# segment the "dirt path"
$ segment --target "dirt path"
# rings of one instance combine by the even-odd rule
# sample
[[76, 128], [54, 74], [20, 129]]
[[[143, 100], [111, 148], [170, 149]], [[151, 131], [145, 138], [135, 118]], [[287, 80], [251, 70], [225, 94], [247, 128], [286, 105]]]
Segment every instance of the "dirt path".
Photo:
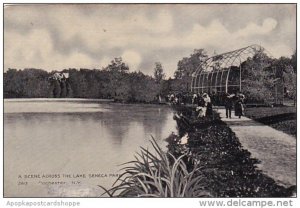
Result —
[[225, 109], [218, 109], [217, 112], [219, 112], [222, 120], [227, 123], [230, 128], [235, 132], [241, 143], [244, 148], [251, 152], [252, 156], [253, 157], [258, 159], [262, 162], [258, 166], [264, 173], [272, 178], [277, 182], [282, 185], [287, 186], [296, 185], [296, 138], [287, 134], [257, 122], [245, 117], [243, 117], [240, 119], [234, 116], [232, 119], [227, 119], [225, 115]]

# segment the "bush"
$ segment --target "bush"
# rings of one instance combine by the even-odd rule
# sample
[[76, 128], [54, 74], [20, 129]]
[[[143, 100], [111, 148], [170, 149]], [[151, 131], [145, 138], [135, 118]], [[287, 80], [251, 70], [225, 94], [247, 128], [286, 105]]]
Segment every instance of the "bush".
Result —
[[198, 174], [198, 168], [196, 165], [192, 171], [188, 171], [185, 163], [182, 159], [186, 156], [184, 154], [177, 158], [170, 153], [164, 153], [157, 143], [152, 138], [151, 144], [155, 151], [154, 154], [147, 150], [141, 147], [141, 152], [136, 155], [136, 160], [126, 163], [127, 166], [123, 168], [124, 172], [120, 176], [114, 184], [118, 184], [109, 190], [102, 187], [105, 191], [105, 193], [112, 197], [116, 196], [117, 197], [194, 197], [209, 196], [209, 193], [203, 189], [203, 177]]

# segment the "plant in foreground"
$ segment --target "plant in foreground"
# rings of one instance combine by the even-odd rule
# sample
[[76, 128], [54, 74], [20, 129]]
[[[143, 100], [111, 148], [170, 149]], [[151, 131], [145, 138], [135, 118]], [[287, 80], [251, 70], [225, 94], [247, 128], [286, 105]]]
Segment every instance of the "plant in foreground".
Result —
[[186, 155], [182, 155], [176, 159], [171, 153], [165, 153], [152, 137], [151, 143], [155, 151], [154, 155], [147, 149], [141, 147], [141, 151], [135, 156], [135, 160], [125, 163], [126, 167], [122, 168], [123, 172], [116, 181], [111, 189], [107, 190], [103, 186], [99, 186], [105, 190], [105, 193], [112, 197], [197, 197], [210, 196], [208, 192], [203, 189], [203, 177], [196, 166], [192, 171], [188, 172], [186, 165], [182, 159]]

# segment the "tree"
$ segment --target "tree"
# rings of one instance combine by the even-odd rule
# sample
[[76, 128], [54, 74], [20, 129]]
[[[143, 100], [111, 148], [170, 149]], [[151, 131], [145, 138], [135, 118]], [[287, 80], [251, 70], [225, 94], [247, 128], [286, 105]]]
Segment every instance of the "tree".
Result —
[[242, 80], [243, 84], [242, 89], [243, 93], [245, 93], [248, 101], [257, 102], [261, 102], [268, 103], [273, 102], [276, 97], [276, 87], [278, 78], [276, 78], [276, 72], [275, 74], [272, 65], [274, 60], [262, 53], [259, 53], [253, 56], [255, 57], [249, 59], [242, 63]]
[[297, 73], [297, 51], [295, 51], [291, 58], [291, 62], [290, 60], [292, 66], [295, 73]]
[[3, 78], [4, 97], [7, 98], [12, 98], [21, 97], [23, 93], [23, 86], [21, 81], [22, 79], [21, 73], [16, 69], [13, 69], [9, 68], [7, 72], [4, 73]]
[[144, 74], [140, 72], [134, 72], [130, 74], [130, 83], [134, 83], [135, 84], [130, 84], [130, 101], [133, 102], [152, 102], [155, 98], [157, 95], [159, 90], [157, 86], [159, 86], [158, 85], [152, 77]]
[[283, 75], [284, 85], [285, 92], [287, 97], [293, 99], [295, 104], [296, 99], [297, 95], [297, 77], [295, 72], [294, 71], [293, 67], [291, 65], [287, 67]]
[[177, 79], [182, 79], [185, 77], [190, 77], [196, 70], [201, 63], [205, 61], [208, 57], [207, 52], [203, 49], [194, 49], [193, 55], [192, 53], [190, 56], [191, 57], [185, 57], [181, 60], [178, 62], [177, 69], [174, 74], [174, 77]]
[[173, 83], [174, 88], [179, 90], [175, 90], [177, 91], [185, 91], [185, 92], [189, 91], [192, 75], [197, 69], [201, 63], [202, 63], [209, 57], [204, 49], [195, 49], [193, 53], [188, 57], [184, 57], [183, 59], [179, 61], [177, 65], [177, 69], [174, 74], [175, 79]]
[[79, 71], [75, 69], [70, 69], [72, 70], [69, 70], [70, 75], [69, 76], [69, 83], [72, 89], [74, 98], [88, 98], [89, 89], [88, 88], [88, 83], [86, 79], [86, 73], [90, 70], [84, 69], [80, 69], [80, 71]]
[[108, 65], [105, 69], [109, 71], [116, 72], [128, 72], [129, 70], [128, 64], [127, 66], [122, 60], [122, 57], [116, 57], [118, 58], [114, 58], [111, 62], [112, 63]]
[[60, 98], [64, 98], [67, 97], [67, 88], [66, 81], [65, 80], [61, 80], [60, 85], [61, 90], [60, 94]]
[[10, 98], [14, 97], [19, 98], [23, 97], [28, 98], [49, 97], [50, 87], [48, 80], [48, 76], [49, 76], [47, 72], [40, 69], [39, 69], [30, 68], [22, 70], [10, 69], [5, 73], [4, 74], [4, 94], [5, 98]]
[[54, 80], [52, 83], [53, 87], [53, 97], [56, 98], [60, 98], [61, 94], [61, 88], [60, 84], [58, 80]]
[[154, 73], [154, 78], [156, 82], [157, 83], [161, 83], [162, 81], [163, 79], [164, 81], [165, 75], [164, 71], [163, 73], [163, 68], [161, 63], [160, 62], [156, 62], [155, 64]]

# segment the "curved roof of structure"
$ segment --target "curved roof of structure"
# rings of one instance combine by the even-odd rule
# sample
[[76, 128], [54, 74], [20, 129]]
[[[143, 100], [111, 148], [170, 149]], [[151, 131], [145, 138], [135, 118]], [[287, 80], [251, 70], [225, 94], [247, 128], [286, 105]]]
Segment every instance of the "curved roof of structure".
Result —
[[216, 68], [220, 70], [223, 69], [228, 68], [231, 66], [240, 66], [241, 63], [245, 61], [249, 58], [254, 56], [256, 54], [262, 52], [266, 53], [269, 57], [272, 57], [264, 48], [258, 45], [252, 45], [243, 48], [228, 52], [214, 56], [211, 57], [207, 59], [202, 63], [201, 63], [197, 69], [195, 74], [193, 75], [197, 75], [200, 71], [209, 72], [213, 71]]

